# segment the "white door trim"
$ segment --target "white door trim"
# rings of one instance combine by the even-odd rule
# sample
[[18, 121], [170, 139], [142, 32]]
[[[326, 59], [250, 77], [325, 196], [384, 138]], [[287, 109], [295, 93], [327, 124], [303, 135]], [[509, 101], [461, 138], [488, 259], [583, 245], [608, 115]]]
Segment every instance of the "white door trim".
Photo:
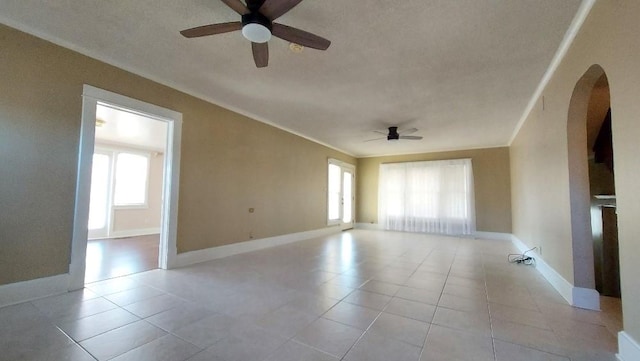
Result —
[[[112, 206], [109, 205], [113, 203], [113, 176], [112, 172], [114, 171], [114, 153], [103, 149], [94, 147], [94, 151], [92, 157], [92, 161], [96, 154], [99, 154], [107, 156], [109, 160], [108, 171], [109, 180], [107, 186], [107, 196], [105, 214], [105, 224], [103, 228], [98, 230], [93, 230], [89, 229], [88, 234], [88, 239], [97, 239], [110, 237], [113, 219]], [[92, 171], [94, 165], [92, 163]]]
[[159, 266], [164, 269], [172, 268], [176, 261], [177, 251], [176, 243], [177, 233], [177, 222], [181, 139], [182, 117], [181, 113], [101, 89], [85, 84], [83, 88], [82, 115], [80, 136], [76, 194], [75, 198], [74, 221], [71, 252], [71, 262], [69, 268], [69, 290], [84, 288], [85, 270], [91, 178], [91, 168], [95, 142], [95, 129], [96, 107], [99, 102], [134, 113], [166, 122], [168, 127], [163, 188], [163, 203], [161, 233], [159, 256]]

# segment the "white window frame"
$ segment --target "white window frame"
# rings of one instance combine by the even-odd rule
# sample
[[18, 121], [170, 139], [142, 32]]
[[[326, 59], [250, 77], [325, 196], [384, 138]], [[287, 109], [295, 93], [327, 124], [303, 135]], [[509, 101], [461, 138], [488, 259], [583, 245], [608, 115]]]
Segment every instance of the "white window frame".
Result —
[[[148, 209], [150, 174], [149, 175], [152, 152], [150, 151], [139, 150], [101, 144], [97, 144], [95, 150], [109, 155], [111, 158], [111, 179], [109, 180], [110, 194], [109, 203], [113, 209]], [[147, 160], [147, 172], [145, 188], [145, 199], [143, 203], [136, 204], [118, 205], [115, 202], [115, 183], [117, 168], [117, 156], [122, 153], [137, 155], [145, 157]]]

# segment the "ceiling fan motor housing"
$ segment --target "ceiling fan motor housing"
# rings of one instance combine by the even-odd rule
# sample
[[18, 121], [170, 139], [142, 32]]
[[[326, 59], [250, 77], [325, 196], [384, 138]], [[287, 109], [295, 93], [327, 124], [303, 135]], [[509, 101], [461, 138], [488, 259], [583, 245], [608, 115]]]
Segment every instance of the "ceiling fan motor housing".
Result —
[[398, 127], [393, 126], [395, 127], [390, 127], [388, 128], [389, 132], [387, 136], [387, 140], [399, 140], [399, 134], [397, 131]]
[[258, 11], [252, 11], [242, 16], [242, 33], [248, 40], [259, 43], [267, 42], [270, 39], [272, 30], [272, 22], [266, 17]]

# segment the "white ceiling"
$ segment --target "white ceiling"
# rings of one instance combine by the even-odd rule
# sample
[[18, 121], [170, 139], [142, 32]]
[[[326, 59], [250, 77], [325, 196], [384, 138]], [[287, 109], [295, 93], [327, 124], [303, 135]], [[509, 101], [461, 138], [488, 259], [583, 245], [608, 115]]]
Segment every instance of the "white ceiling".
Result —
[[99, 104], [96, 109], [96, 120], [97, 118], [95, 137], [98, 143], [123, 146], [164, 152], [166, 147], [167, 135], [167, 124], [166, 122]]
[[[580, 0], [416, 0], [394, 1], [373, 0], [345, 1], [340, 0], [304, 1], [276, 21], [317, 34], [333, 41], [327, 52], [306, 49], [300, 54], [291, 53], [285, 41], [275, 38], [270, 41], [270, 62], [267, 68], [257, 69], [253, 63], [249, 42], [238, 32], [188, 40], [179, 34], [180, 30], [206, 24], [239, 20], [239, 16], [218, 0], [152, 0], [118, 1], [90, 0], [76, 1], [2, 0], [0, 4], [0, 21], [252, 117], [358, 156], [410, 153], [507, 145], [534, 92], [550, 63], [580, 5]], [[378, 136], [371, 131], [391, 126], [420, 129], [414, 135], [424, 136], [422, 141], [364, 141]]]

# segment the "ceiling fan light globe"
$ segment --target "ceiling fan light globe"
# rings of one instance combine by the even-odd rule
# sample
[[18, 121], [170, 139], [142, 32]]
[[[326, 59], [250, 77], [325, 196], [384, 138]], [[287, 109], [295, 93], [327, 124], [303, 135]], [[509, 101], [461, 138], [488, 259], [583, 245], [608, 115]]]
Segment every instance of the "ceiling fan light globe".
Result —
[[265, 26], [261, 24], [255, 23], [249, 23], [244, 25], [242, 29], [242, 33], [245, 38], [250, 41], [256, 43], [264, 43], [269, 41], [272, 35], [270, 30]]

